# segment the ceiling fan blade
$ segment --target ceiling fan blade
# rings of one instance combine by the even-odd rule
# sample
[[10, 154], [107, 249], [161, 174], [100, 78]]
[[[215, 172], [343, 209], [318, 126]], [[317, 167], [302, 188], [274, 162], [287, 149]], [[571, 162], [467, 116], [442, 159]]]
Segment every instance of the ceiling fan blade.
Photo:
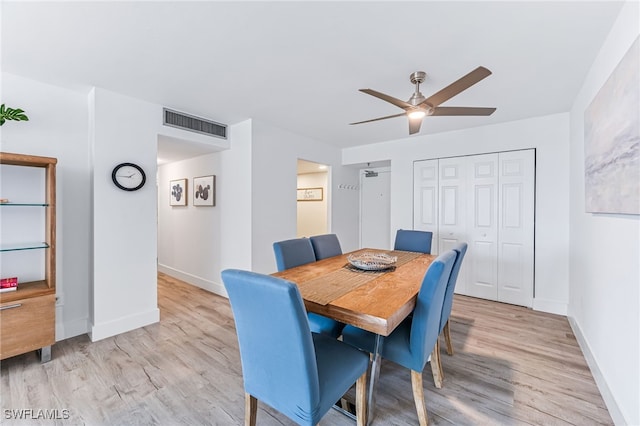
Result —
[[437, 106], [460, 93], [485, 78], [491, 75], [491, 71], [484, 67], [480, 66], [466, 75], [431, 96], [421, 103], [421, 105], [429, 104], [433, 107], [437, 107]]
[[409, 134], [411, 134], [419, 133], [423, 118], [419, 118], [413, 119], [409, 118]]
[[365, 123], [382, 120], [390, 118], [393, 118], [402, 116], [406, 116], [406, 114], [405, 113], [401, 113], [399, 114], [393, 115], [377, 118], [363, 121], [351, 123], [348, 124], [353, 125]]
[[394, 105], [404, 109], [413, 107], [413, 105], [401, 100], [385, 94], [371, 89], [360, 89], [361, 92], [365, 93], [383, 100], [393, 104]]
[[438, 107], [433, 110], [432, 116], [488, 116], [492, 114], [497, 108], [479, 107]]

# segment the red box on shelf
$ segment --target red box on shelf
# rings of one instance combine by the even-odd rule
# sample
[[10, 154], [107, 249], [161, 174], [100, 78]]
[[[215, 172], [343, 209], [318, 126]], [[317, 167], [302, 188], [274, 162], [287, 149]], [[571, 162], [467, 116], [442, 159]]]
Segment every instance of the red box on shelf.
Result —
[[18, 278], [16, 277], [12, 277], [10, 278], [1, 278], [0, 281], [0, 288], [6, 288], [17, 287], [18, 283]]

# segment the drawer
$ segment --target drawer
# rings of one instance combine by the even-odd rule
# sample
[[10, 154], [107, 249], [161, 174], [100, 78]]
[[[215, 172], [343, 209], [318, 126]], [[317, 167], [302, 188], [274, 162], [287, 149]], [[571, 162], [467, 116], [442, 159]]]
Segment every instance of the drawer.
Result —
[[55, 294], [17, 300], [0, 304], [0, 360], [51, 345], [55, 343]]

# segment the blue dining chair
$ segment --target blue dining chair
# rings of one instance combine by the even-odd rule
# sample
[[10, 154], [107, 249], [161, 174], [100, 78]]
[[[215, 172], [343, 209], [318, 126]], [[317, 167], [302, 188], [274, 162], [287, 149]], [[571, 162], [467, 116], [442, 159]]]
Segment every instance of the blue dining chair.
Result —
[[[448, 354], [453, 356], [453, 348], [450, 335], [449, 320], [452, 308], [454, 292], [461, 265], [467, 250], [468, 244], [463, 242], [454, 246], [452, 250], [457, 254], [452, 269], [446, 288], [441, 316], [439, 330], [439, 334], [444, 336]], [[435, 352], [438, 354], [432, 362], [437, 363], [437, 371], [434, 375], [434, 381], [437, 388], [441, 388], [444, 377], [440, 355], [440, 345], [439, 340], [437, 340]]]
[[[306, 238], [297, 238], [273, 243], [273, 247], [278, 271], [281, 271], [316, 261], [316, 256], [310, 239]], [[308, 313], [308, 321], [312, 332], [326, 334], [337, 339], [345, 325], [328, 317], [313, 313]]]
[[447, 348], [447, 352], [449, 355], [453, 355], [453, 349], [450, 336], [449, 319], [452, 308], [454, 292], [462, 262], [465, 256], [468, 247], [468, 243], [462, 242], [453, 247], [453, 250], [457, 253], [456, 260], [452, 269], [451, 275], [448, 283], [444, 301], [440, 325], [440, 334], [444, 332]]
[[[425, 426], [428, 422], [428, 417], [424, 397], [422, 373], [430, 355], [433, 355], [439, 333], [440, 320], [447, 284], [456, 256], [455, 251], [449, 250], [436, 258], [428, 268], [416, 300], [416, 305], [412, 316], [406, 318], [383, 342], [381, 357], [411, 370], [411, 378], [413, 394], [420, 425]], [[347, 324], [343, 331], [343, 341], [361, 349], [372, 352], [374, 347], [375, 334]]]
[[316, 261], [315, 255], [311, 241], [307, 238], [296, 238], [273, 243], [273, 247], [278, 271], [281, 271]]
[[311, 333], [306, 318], [306, 311], [299, 290], [294, 283], [272, 276], [234, 269], [227, 269], [221, 273], [223, 282], [228, 294], [235, 321], [239, 345], [245, 392], [245, 425], [256, 425], [258, 400], [279, 411], [300, 425], [316, 425], [328, 411], [355, 383], [357, 425], [364, 426], [366, 419], [366, 377], [369, 361], [368, 354], [342, 342], [324, 335]]
[[430, 231], [408, 230], [399, 229], [396, 234], [394, 246], [394, 250], [399, 250], [424, 253], [429, 254], [431, 253], [431, 249], [433, 233]]
[[338, 256], [343, 254], [338, 238], [336, 234], [324, 234], [310, 237], [311, 242], [315, 253], [316, 260], [321, 260], [330, 257]]

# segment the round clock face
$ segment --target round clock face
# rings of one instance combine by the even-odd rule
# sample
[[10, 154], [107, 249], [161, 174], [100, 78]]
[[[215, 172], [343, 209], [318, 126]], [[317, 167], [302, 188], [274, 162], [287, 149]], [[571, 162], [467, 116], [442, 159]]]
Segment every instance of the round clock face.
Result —
[[141, 167], [132, 163], [121, 163], [114, 168], [112, 172], [112, 179], [115, 185], [119, 188], [126, 191], [134, 191], [143, 187], [146, 181], [146, 175]]

